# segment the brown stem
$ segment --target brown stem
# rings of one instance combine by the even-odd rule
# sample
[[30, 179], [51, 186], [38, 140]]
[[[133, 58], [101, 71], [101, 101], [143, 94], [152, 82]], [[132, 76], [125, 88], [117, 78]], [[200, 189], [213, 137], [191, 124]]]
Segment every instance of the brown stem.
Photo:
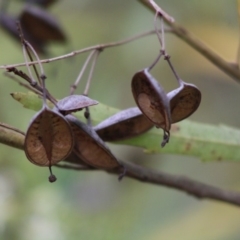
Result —
[[[219, 68], [228, 75], [234, 79], [239, 83], [240, 83], [240, 72], [238, 68], [237, 69], [236, 64], [232, 64], [232, 63], [227, 61], [215, 52], [203, 42], [191, 33], [186, 29], [174, 22], [168, 21], [168, 19], [164, 18], [165, 22], [171, 27], [173, 33], [177, 36], [183, 40], [189, 45], [191, 46], [201, 54], [207, 58], [212, 63]], [[153, 12], [155, 13], [155, 8], [150, 4], [148, 0], [136, 0], [139, 2], [144, 5]]]
[[24, 142], [25, 134], [19, 130], [4, 123], [0, 123], [0, 143], [16, 148], [21, 149], [22, 151]]
[[183, 176], [175, 175], [170, 174], [145, 168], [141, 166], [127, 162], [119, 162], [127, 169], [126, 176], [140, 181], [164, 186], [185, 192], [186, 193], [199, 199], [212, 199], [233, 204], [239, 206], [240, 206], [240, 193], [226, 190], [196, 181]]
[[[126, 172], [125, 176], [143, 182], [155, 184], [160, 186], [164, 186], [178, 190], [186, 193], [199, 199], [206, 199], [217, 200], [222, 202], [229, 203], [235, 205], [240, 206], [240, 193], [226, 190], [196, 181], [183, 176], [175, 175], [154, 170], [143, 167], [136, 164], [123, 161], [119, 160], [119, 163], [125, 168]], [[1, 123], [0, 126], [0, 142], [7, 145], [23, 150], [24, 137], [24, 133], [17, 129], [5, 124]], [[83, 170], [88, 170], [87, 166], [61, 165], [57, 166], [66, 169]], [[119, 175], [122, 169], [116, 169], [108, 172], [110, 173]], [[95, 168], [89, 167], [89, 170], [96, 170]]]

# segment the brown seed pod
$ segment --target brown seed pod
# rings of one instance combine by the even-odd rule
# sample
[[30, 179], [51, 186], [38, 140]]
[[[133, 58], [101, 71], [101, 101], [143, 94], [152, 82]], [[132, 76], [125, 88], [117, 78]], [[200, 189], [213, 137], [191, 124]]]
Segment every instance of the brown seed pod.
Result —
[[24, 146], [25, 153], [29, 161], [39, 166], [51, 166], [66, 158], [71, 152], [74, 144], [74, 140], [70, 125], [60, 114], [51, 110], [44, 106], [33, 118], [28, 128], [25, 139]]
[[17, 27], [16, 29], [16, 24], [17, 18], [5, 13], [1, 12], [0, 15], [0, 24], [3, 29], [8, 33], [15, 38], [17, 37], [19, 40], [18, 36]]
[[[1, 12], [0, 15], [0, 25], [6, 32], [8, 34], [16, 40], [17, 40], [18, 43], [20, 43], [19, 38], [19, 36], [16, 25], [16, 21], [18, 21], [18, 18], [15, 17], [5, 13]], [[23, 27], [22, 29], [25, 37], [27, 41], [29, 41], [33, 47], [38, 53], [42, 53], [42, 54], [46, 53], [45, 47], [45, 43], [42, 41], [33, 37], [30, 32], [29, 32]]]
[[93, 128], [101, 138], [102, 140], [107, 141], [118, 141], [130, 138], [136, 136], [137, 136], [147, 131], [153, 127], [154, 126], [152, 122], [148, 120], [148, 118], [142, 113], [138, 107], [135, 107], [124, 110], [123, 110], [106, 119]]
[[186, 83], [182, 81], [180, 83], [180, 87], [172, 91], [167, 94], [168, 97], [170, 102], [171, 114], [172, 123], [175, 123], [180, 121], [188, 117], [196, 111], [200, 104], [201, 100], [201, 93], [200, 91], [195, 85]]
[[66, 115], [72, 113], [70, 112], [75, 112], [81, 110], [86, 107], [98, 104], [98, 102], [86, 96], [82, 95], [70, 95], [58, 101], [57, 106], [58, 109], [61, 114]]
[[158, 128], [162, 128], [164, 131], [164, 136], [162, 144], [163, 147], [168, 141], [170, 132], [171, 124], [171, 119], [169, 101], [166, 94], [160, 84], [152, 77], [148, 71], [148, 69], [145, 69], [139, 72], [138, 72], [133, 76], [132, 81], [132, 91], [135, 101], [140, 109], [153, 124]]
[[120, 166], [120, 165], [115, 157], [108, 148], [105, 143], [101, 140], [97, 134], [92, 128], [76, 119], [76, 118], [70, 115], [67, 115], [66, 118], [69, 122], [72, 128], [73, 133], [74, 133], [75, 142], [74, 153], [76, 153], [78, 157], [82, 160], [88, 165], [98, 168], [105, 169], [112, 169]]
[[23, 29], [24, 29], [30, 33], [34, 38], [44, 42], [53, 41], [65, 42], [66, 41], [66, 37], [64, 33], [56, 19], [42, 8], [28, 4], [25, 7], [20, 15], [19, 19], [21, 23]]

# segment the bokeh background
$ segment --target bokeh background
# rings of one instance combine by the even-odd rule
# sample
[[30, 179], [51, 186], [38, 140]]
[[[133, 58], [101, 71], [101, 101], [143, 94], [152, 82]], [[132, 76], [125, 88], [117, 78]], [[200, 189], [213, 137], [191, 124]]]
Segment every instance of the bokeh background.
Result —
[[[10, 240], [57, 240], [74, 239], [149, 240], [167, 239], [200, 240], [240, 240], [240, 212], [238, 207], [213, 201], [199, 200], [178, 191], [139, 182], [125, 178], [120, 184], [116, 177], [103, 172], [81, 172], [53, 169], [59, 180], [52, 185], [47, 181], [48, 169], [35, 166], [28, 161], [23, 152], [0, 144], [0, 239]], [[153, 29], [153, 14], [136, 1], [88, 0], [61, 0], [51, 7], [48, 11], [58, 18], [69, 39], [69, 43], [65, 46], [53, 44], [49, 46], [49, 57], [57, 56], [89, 46], [123, 39], [144, 31]], [[189, 46], [173, 35], [167, 34], [166, 39], [167, 52], [171, 55], [173, 64], [183, 80], [196, 84], [202, 92], [202, 102], [200, 108], [190, 119], [200, 122], [240, 127], [239, 115], [240, 85], [229, 77]], [[91, 97], [107, 105], [122, 109], [136, 105], [131, 94], [130, 81], [135, 72], [149, 65], [155, 58], [159, 50], [159, 44], [157, 37], [153, 35], [120, 47], [107, 49], [101, 54], [94, 73], [90, 94]], [[221, 55], [230, 61], [235, 61], [237, 54], [239, 35], [239, 28], [236, 1], [218, 0], [191, 0], [174, 0], [168, 1], [158, 0], [157, 3], [180, 23], [212, 47]], [[184, 175], [200, 181], [224, 188], [236, 190], [240, 190], [240, 163], [227, 161], [202, 163], [198, 158], [173, 155], [145, 155], [141, 149], [109, 144], [113, 152], [120, 158], [171, 173]], [[47, 87], [55, 97], [61, 98], [69, 94], [69, 88], [76, 78], [87, 55], [83, 54], [67, 59], [44, 65], [47, 76]], [[1, 69], [0, 82], [0, 121], [7, 123], [25, 131], [34, 112], [24, 108], [11, 98], [10, 93], [17, 91], [27, 91], [5, 76]], [[0, 29], [0, 65], [24, 62], [19, 44]], [[166, 63], [161, 61], [152, 72], [168, 92], [178, 85]], [[12, 0], [7, 11], [16, 15], [23, 7], [23, 1]], [[77, 90], [77, 93], [82, 93], [84, 88], [84, 80]]]

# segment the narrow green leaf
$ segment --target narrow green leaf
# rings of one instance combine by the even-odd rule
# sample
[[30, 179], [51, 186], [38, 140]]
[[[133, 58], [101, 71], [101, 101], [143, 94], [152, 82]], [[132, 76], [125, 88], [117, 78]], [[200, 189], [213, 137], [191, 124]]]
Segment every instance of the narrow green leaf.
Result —
[[[216, 160], [220, 161], [223, 160], [240, 161], [240, 130], [221, 125], [218, 126], [202, 123], [193, 122], [188, 120], [172, 125], [170, 142], [163, 148], [161, 148], [160, 144], [163, 134], [161, 129], [153, 129], [140, 136], [119, 142], [116, 144], [122, 144], [136, 146], [144, 148], [146, 153], [165, 153], [189, 155], [194, 156], [206, 161]], [[97, 105], [91, 106], [90, 109], [92, 120], [94, 125], [97, 124], [108, 117], [118, 112], [119, 110], [100, 103]], [[13, 97], [27, 108], [37, 111], [41, 108], [42, 101], [36, 94], [30, 93], [14, 93]], [[85, 121], [85, 119], [82, 112], [78, 112], [76, 116], [83, 121]]]
[[[14, 92], [10, 95], [16, 100], [22, 104], [24, 108], [30, 109], [35, 111], [39, 111], [42, 107], [42, 103], [43, 103], [42, 99], [36, 94], [32, 92], [25, 93], [21, 92]], [[53, 107], [53, 104], [49, 101], [47, 99], [47, 105], [48, 103], [49, 107]]]
[[160, 148], [160, 144], [162, 137], [162, 132], [157, 129], [153, 129], [141, 136], [127, 140], [119, 142], [118, 143], [127, 145], [138, 146], [144, 148], [146, 153], [164, 153], [179, 154], [195, 156], [205, 161], [218, 160], [218, 161], [225, 160], [240, 161], [240, 130], [225, 126], [222, 125], [216, 126], [208, 124], [199, 123], [187, 120], [181, 122], [173, 125], [172, 126], [170, 141], [164, 148]]

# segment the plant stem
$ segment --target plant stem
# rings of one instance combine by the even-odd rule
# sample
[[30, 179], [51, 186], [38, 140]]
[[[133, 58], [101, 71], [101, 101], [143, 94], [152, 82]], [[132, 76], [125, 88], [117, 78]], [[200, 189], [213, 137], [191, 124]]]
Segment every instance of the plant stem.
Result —
[[[216, 66], [220, 69], [239, 83], [240, 83], [240, 70], [235, 66], [237, 65], [227, 61], [215, 52], [203, 42], [198, 38], [191, 33], [186, 29], [174, 22], [169, 21], [165, 18], [164, 17], [165, 22], [170, 26], [173, 33], [184, 41], [205, 57]], [[155, 13], [155, 9], [153, 7], [148, 1], [149, 0], [136, 0], [139, 2], [144, 5], [153, 12]]]
[[[199, 199], [204, 199], [217, 200], [222, 202], [240, 206], [240, 193], [226, 190], [203, 183], [194, 180], [183, 176], [175, 175], [158, 171], [151, 169], [146, 168], [136, 164], [119, 160], [118, 160], [121, 165], [126, 169], [125, 177], [127, 177], [147, 183], [151, 183], [159, 186], [163, 186], [181, 191]], [[23, 150], [24, 138], [24, 133], [17, 129], [8, 125], [1, 123], [0, 126], [0, 142], [7, 145]], [[57, 166], [66, 169], [81, 170], [88, 170], [86, 166], [78, 165], [80, 166], [68, 165], [59, 165]], [[122, 172], [122, 169], [113, 169], [108, 173], [120, 175], [118, 174]], [[89, 167], [89, 170], [96, 170], [95, 168]]]

